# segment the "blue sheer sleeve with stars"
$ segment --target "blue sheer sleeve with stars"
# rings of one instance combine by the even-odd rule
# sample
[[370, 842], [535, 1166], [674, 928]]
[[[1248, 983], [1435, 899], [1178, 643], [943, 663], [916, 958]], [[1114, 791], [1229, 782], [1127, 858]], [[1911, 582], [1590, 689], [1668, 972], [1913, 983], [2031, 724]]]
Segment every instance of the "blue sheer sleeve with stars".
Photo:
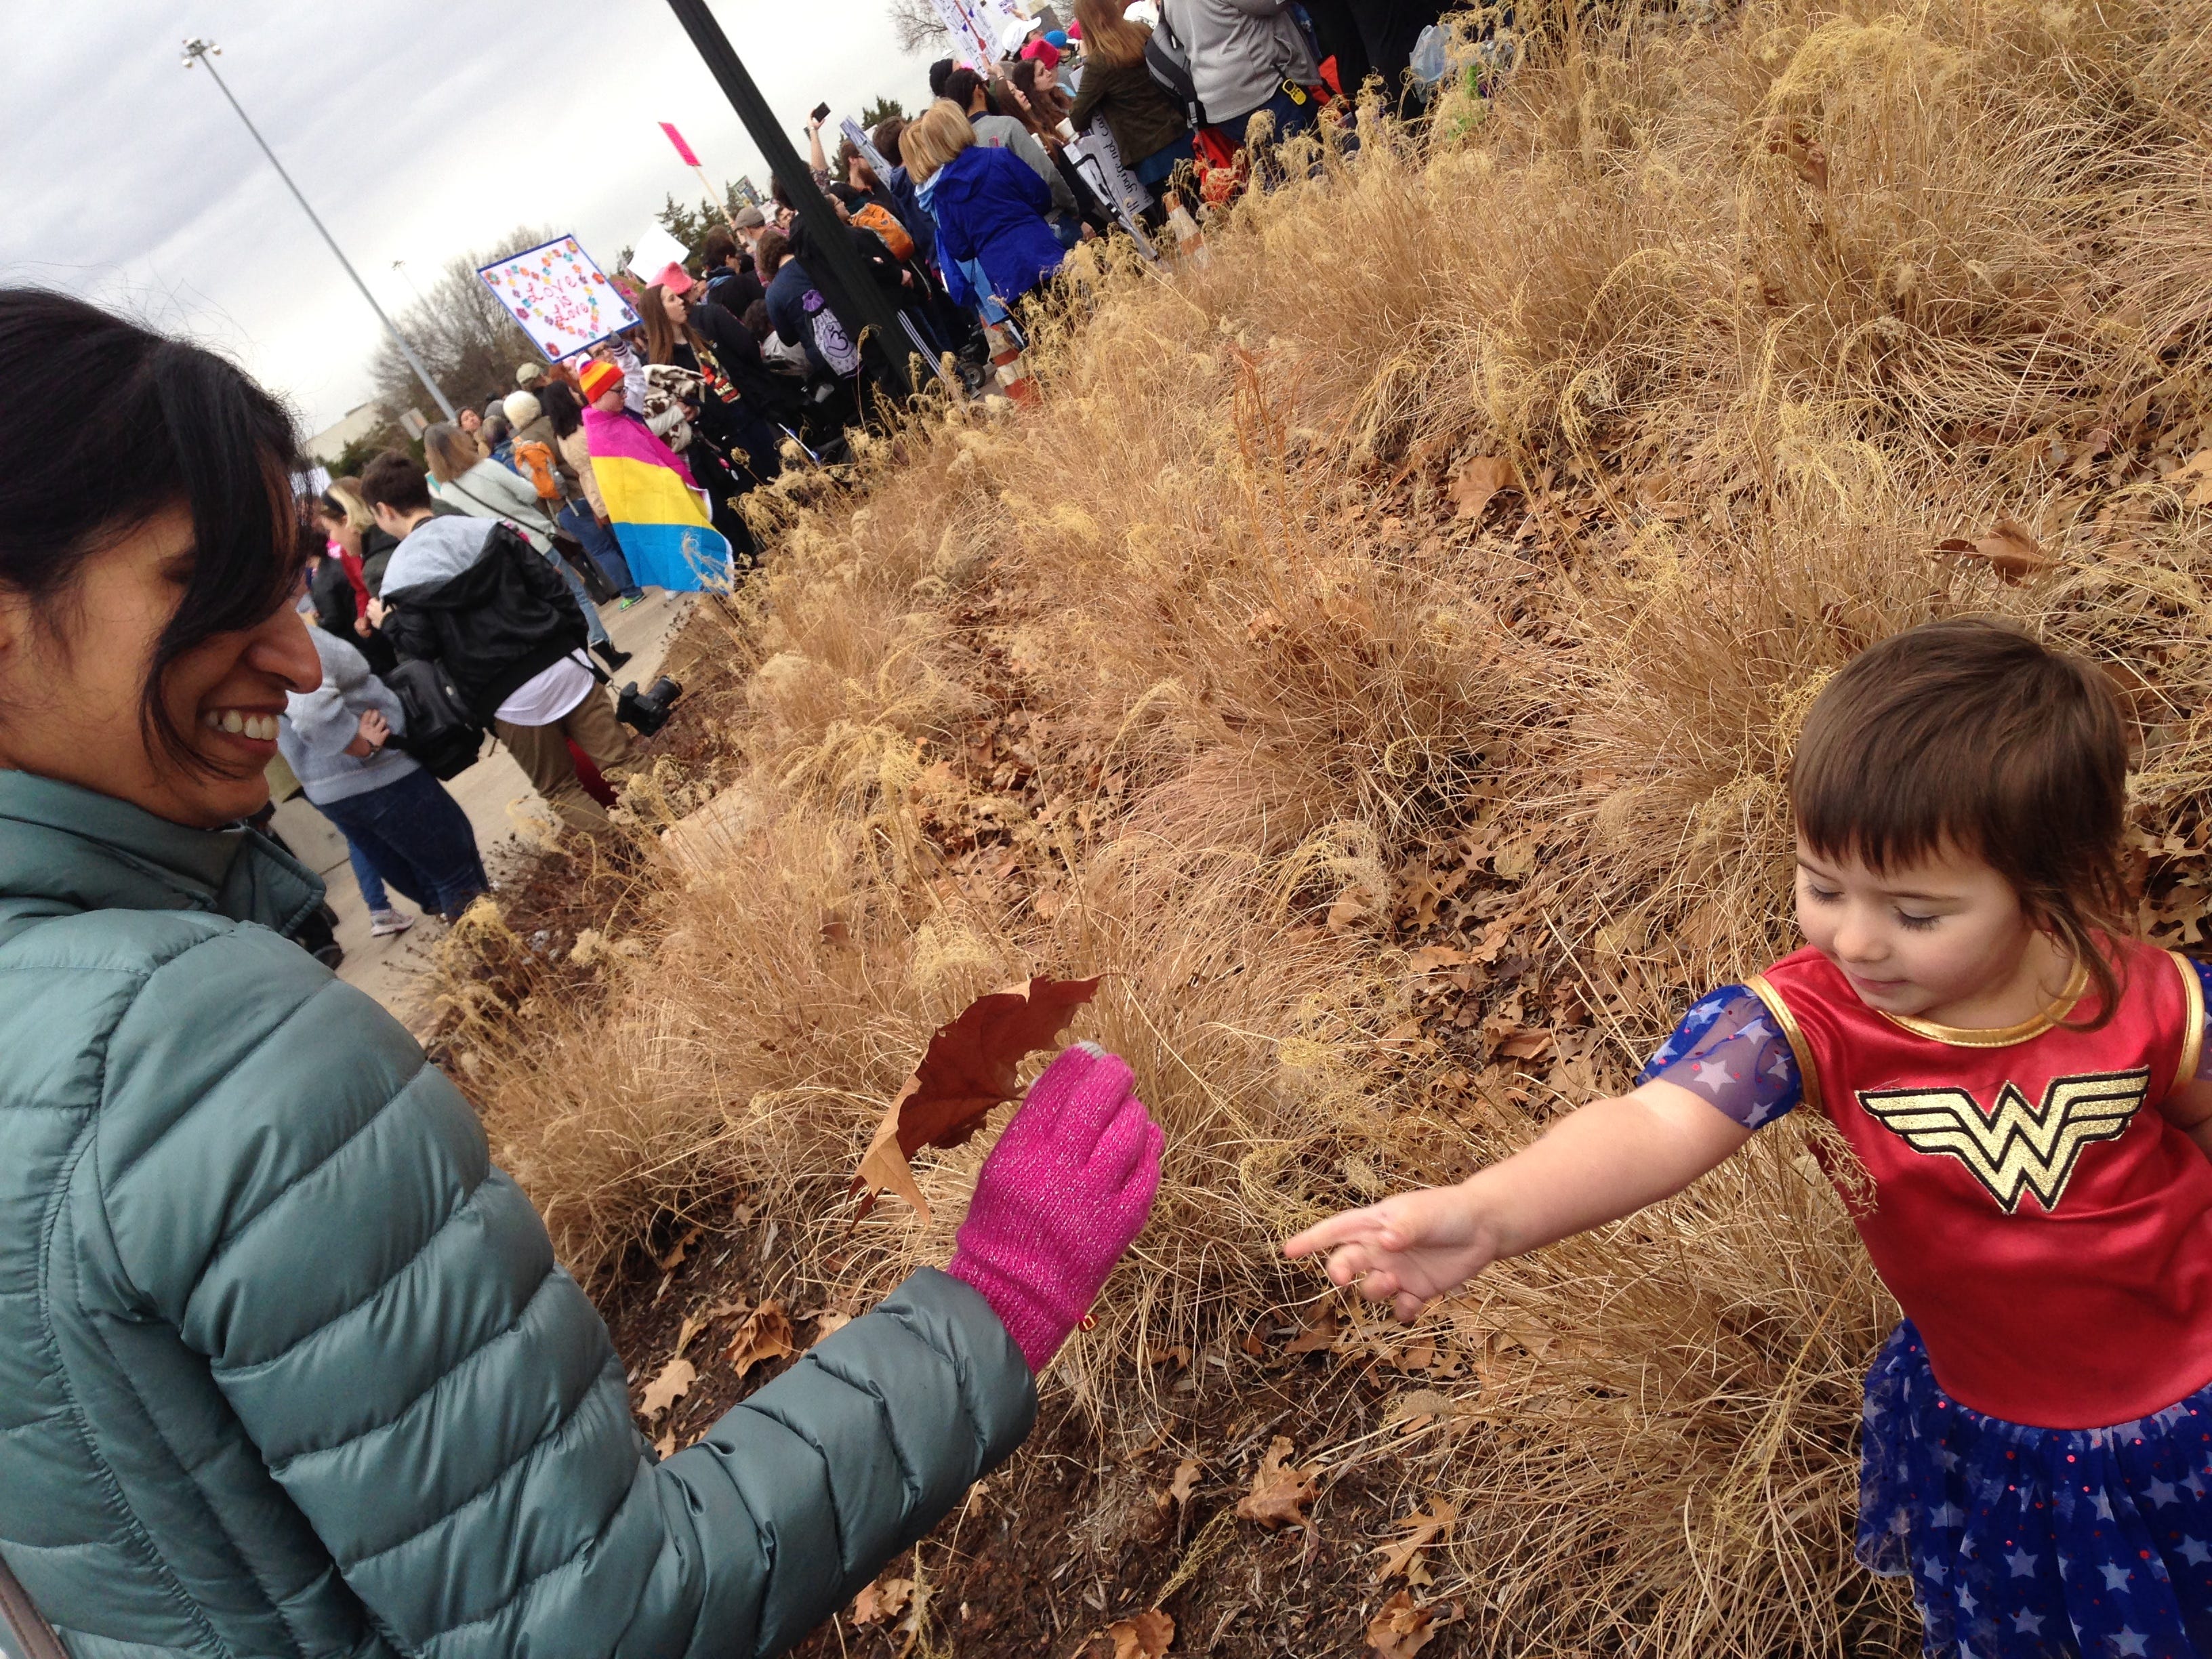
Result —
[[1769, 1010], [1755, 994], [1742, 985], [1730, 984], [1712, 991], [1693, 1005], [1638, 1075], [1638, 1084], [1661, 1079], [1695, 1093], [1747, 1129], [1757, 1129], [1792, 1110], [1802, 1099], [1802, 1085], [1794, 1052]]

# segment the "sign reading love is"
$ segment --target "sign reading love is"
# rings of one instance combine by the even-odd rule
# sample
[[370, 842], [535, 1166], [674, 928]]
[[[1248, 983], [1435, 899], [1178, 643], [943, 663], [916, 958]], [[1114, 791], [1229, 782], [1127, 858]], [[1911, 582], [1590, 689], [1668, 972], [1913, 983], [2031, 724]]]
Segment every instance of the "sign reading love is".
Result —
[[572, 234], [478, 269], [478, 274], [549, 362], [557, 362], [621, 331], [636, 325], [640, 319], [622, 293], [607, 280]]

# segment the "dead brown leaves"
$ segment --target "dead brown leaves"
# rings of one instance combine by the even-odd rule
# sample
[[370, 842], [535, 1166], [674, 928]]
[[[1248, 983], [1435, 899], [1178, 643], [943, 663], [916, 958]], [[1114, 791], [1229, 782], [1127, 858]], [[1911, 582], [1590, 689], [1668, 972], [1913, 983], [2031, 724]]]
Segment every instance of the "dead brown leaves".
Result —
[[770, 1300], [753, 1310], [740, 1325], [729, 1346], [726, 1355], [740, 1381], [756, 1365], [797, 1352], [791, 1321], [780, 1304]]
[[1449, 488], [1457, 517], [1465, 520], [1479, 519], [1494, 496], [1503, 491], [1520, 488], [1512, 462], [1504, 456], [1479, 456], [1462, 460], [1451, 472]]
[[1387, 1583], [1392, 1577], [1405, 1577], [1411, 1584], [1425, 1584], [1431, 1581], [1421, 1553], [1444, 1534], [1458, 1517], [1457, 1507], [1443, 1498], [1433, 1498], [1427, 1509], [1410, 1517], [1401, 1537], [1374, 1551], [1384, 1558], [1376, 1572], [1377, 1582]]
[[1937, 544], [1937, 551], [1956, 556], [1974, 557], [1985, 562], [2008, 581], [2018, 581], [2052, 568], [2057, 562], [2045, 552], [2033, 533], [2014, 518], [1999, 517], [1989, 533], [1978, 538], [1949, 538]]
[[1158, 1609], [1150, 1609], [1109, 1625], [1106, 1633], [1113, 1644], [1112, 1659], [1160, 1659], [1170, 1650], [1176, 1629], [1173, 1619]]
[[854, 1625], [864, 1626], [896, 1619], [909, 1607], [915, 1585], [911, 1578], [885, 1576], [863, 1588], [856, 1595], [850, 1615]]
[[1366, 1627], [1365, 1638], [1377, 1659], [1413, 1659], [1437, 1634], [1436, 1611], [1431, 1607], [1416, 1606], [1409, 1591], [1401, 1589], [1384, 1603]]
[[1242, 1518], [1252, 1520], [1269, 1528], [1297, 1526], [1310, 1528], [1312, 1523], [1305, 1510], [1317, 1495], [1317, 1468], [1300, 1468], [1289, 1462], [1295, 1451], [1294, 1443], [1288, 1437], [1276, 1436], [1264, 1456], [1249, 1492], [1237, 1504], [1236, 1513]]
[[851, 1188], [866, 1194], [860, 1212], [865, 1215], [879, 1191], [892, 1190], [906, 1199], [927, 1220], [931, 1211], [911, 1173], [910, 1159], [922, 1146], [957, 1147], [971, 1136], [991, 1109], [1016, 1097], [1018, 1066], [1030, 1053], [1054, 1045], [1077, 1010], [1093, 998], [1100, 980], [1061, 980], [1041, 975], [978, 999], [933, 1033], [921, 1064], [892, 1103], [859, 1168]]
[[644, 1389], [639, 1410], [649, 1425], [668, 1411], [690, 1388], [696, 1379], [697, 1370], [690, 1362], [680, 1358], [673, 1358]]

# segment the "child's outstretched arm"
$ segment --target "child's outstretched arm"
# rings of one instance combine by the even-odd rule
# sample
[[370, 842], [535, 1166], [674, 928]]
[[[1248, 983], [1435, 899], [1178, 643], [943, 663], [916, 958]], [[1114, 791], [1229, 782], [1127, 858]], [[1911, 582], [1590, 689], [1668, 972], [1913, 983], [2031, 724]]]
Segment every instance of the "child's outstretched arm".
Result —
[[1450, 1291], [1497, 1260], [1522, 1254], [1636, 1211], [1681, 1190], [1741, 1148], [1753, 1133], [1688, 1089], [1656, 1079], [1620, 1097], [1598, 1100], [1572, 1112], [1528, 1148], [1450, 1187], [1413, 1191], [1334, 1217], [1285, 1241], [1285, 1253], [1292, 1259], [1328, 1250], [1328, 1275], [1338, 1285], [1354, 1284], [1371, 1301], [1391, 1301], [1400, 1319], [1411, 1322], [1429, 1300]]

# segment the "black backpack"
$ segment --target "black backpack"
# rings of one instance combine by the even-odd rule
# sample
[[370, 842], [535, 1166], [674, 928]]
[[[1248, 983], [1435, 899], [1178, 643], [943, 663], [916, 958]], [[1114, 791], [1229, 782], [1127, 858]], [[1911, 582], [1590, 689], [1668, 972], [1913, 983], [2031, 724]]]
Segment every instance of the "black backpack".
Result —
[[467, 704], [441, 663], [407, 658], [380, 677], [401, 703], [405, 719], [405, 734], [394, 737], [395, 744], [441, 781], [451, 780], [475, 763], [480, 753], [485, 730], [471, 715]]
[[1176, 36], [1162, 5], [1159, 21], [1148, 36], [1144, 55], [1145, 68], [1170, 101], [1182, 113], [1193, 133], [1209, 124], [1198, 94], [1189, 61], [1189, 53]]

